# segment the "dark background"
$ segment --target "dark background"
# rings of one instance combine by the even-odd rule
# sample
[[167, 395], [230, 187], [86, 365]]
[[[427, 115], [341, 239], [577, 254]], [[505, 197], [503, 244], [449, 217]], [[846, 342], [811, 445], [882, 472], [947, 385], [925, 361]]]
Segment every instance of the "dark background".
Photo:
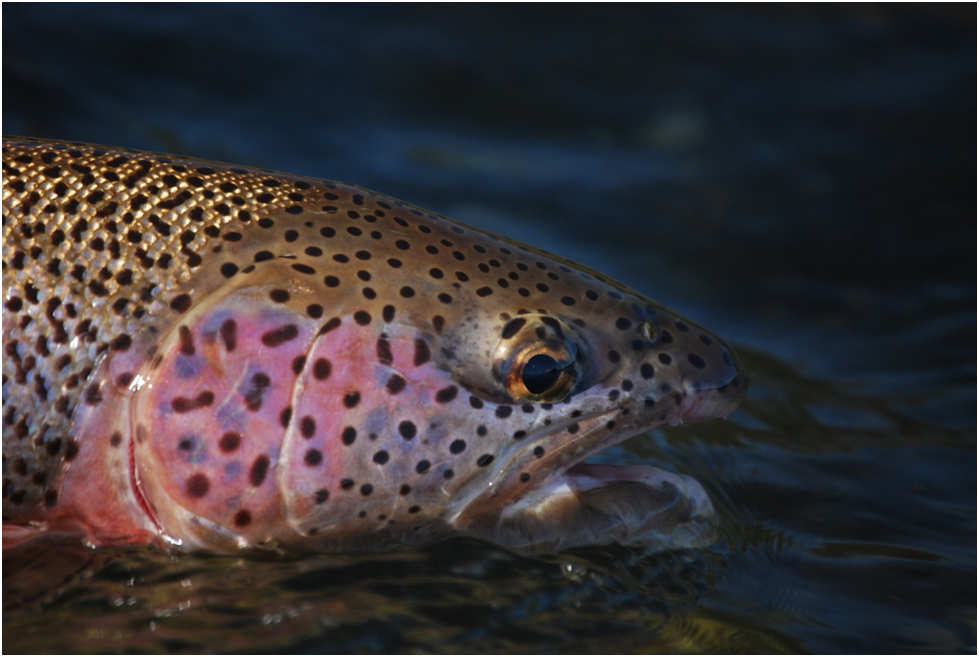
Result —
[[[976, 17], [974, 5], [721, 5], [75, 5], [3, 5], [3, 133], [169, 151], [362, 184], [582, 262], [622, 280], [739, 344], [755, 384], [747, 403], [728, 423], [653, 432], [622, 447], [619, 456], [671, 465], [704, 480], [727, 524], [728, 538], [694, 561], [725, 564], [716, 580], [667, 615], [726, 621], [756, 650], [975, 651], [976, 183]], [[679, 634], [702, 643], [671, 643], [662, 632], [633, 644], [628, 628], [594, 644], [562, 643], [612, 617], [624, 622], [639, 601], [663, 598], [656, 585], [602, 598], [595, 616], [541, 638], [503, 641], [513, 623], [552, 623], [504, 596], [505, 579], [486, 582], [502, 599], [472, 613], [485, 621], [479, 641], [464, 632], [408, 641], [403, 621], [373, 618], [384, 650], [500, 650], [731, 649], [731, 634], [712, 634], [695, 623]], [[335, 636], [321, 626], [323, 592], [311, 602], [308, 650], [356, 649], [357, 632], [341, 623]], [[57, 650], [43, 640], [51, 615], [4, 615], [4, 639]], [[543, 603], [544, 610], [564, 613], [560, 584]], [[97, 570], [95, 599], [115, 581]], [[272, 600], [290, 586], [268, 574]], [[292, 645], [281, 639], [249, 644], [275, 651]], [[92, 643], [89, 650], [133, 649], [124, 643]], [[530, 578], [534, 567], [519, 561], [512, 577]], [[197, 632], [188, 649], [216, 649]], [[71, 596], [54, 608], [75, 619]], [[453, 623], [425, 616], [443, 631]]]
[[[859, 328], [901, 321], [892, 306], [948, 283], [973, 280], [975, 163], [975, 15], [970, 7], [809, 6], [777, 7], [383, 5], [323, 6], [118, 5], [108, 8], [84, 6], [10, 6], [4, 8], [4, 132], [192, 154], [354, 182], [444, 211], [478, 209], [463, 221], [493, 223], [495, 213], [538, 224], [599, 252], [594, 261], [620, 260], [610, 252], [622, 241], [634, 242], [678, 278], [700, 278], [693, 303], [711, 304], [734, 297], [732, 306], [765, 323], [840, 311]], [[690, 298], [666, 284], [649, 292], [670, 303]], [[867, 304], [839, 298], [842, 287], [864, 288]]]

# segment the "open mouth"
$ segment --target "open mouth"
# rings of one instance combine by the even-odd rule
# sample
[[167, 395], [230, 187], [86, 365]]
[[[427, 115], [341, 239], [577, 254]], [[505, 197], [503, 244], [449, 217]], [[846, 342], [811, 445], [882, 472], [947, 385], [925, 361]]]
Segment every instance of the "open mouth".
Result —
[[[562, 549], [577, 545], [617, 543], [644, 545], [658, 549], [704, 545], [711, 540], [714, 508], [704, 488], [694, 478], [647, 465], [618, 465], [591, 463], [585, 460], [650, 428], [647, 423], [626, 424], [622, 408], [617, 408], [562, 421], [533, 433], [504, 451], [491, 478], [458, 502], [458, 512], [449, 520], [500, 543], [533, 551]], [[674, 410], [674, 418], [679, 422], [719, 410], [710, 400], [693, 393], [697, 399]], [[576, 436], [566, 433], [571, 424], [577, 425]]]

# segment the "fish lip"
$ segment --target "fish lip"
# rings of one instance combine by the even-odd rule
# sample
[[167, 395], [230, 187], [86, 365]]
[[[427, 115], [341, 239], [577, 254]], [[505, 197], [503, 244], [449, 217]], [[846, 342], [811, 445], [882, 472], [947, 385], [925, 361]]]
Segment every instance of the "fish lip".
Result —
[[[534, 441], [566, 430], [572, 424], [586, 422], [618, 414], [626, 407], [617, 406], [610, 409], [566, 419], [541, 428], [542, 430], [529, 434], [513, 447], [514, 454], [510, 458], [502, 459], [500, 464], [494, 472], [494, 478], [509, 466], [517, 462], [521, 453], [532, 450]], [[571, 460], [555, 472], [555, 474], [564, 474], [571, 468], [591, 456], [641, 433], [647, 429], [639, 429], [621, 437], [617, 436], [623, 432], [610, 432], [608, 436], [597, 443], [594, 449], [586, 451], [582, 455]], [[563, 449], [579, 444], [589, 437], [587, 432], [562, 444]], [[532, 488], [538, 488], [540, 483]]]
[[[670, 424], [675, 425], [687, 422], [696, 422], [714, 419], [725, 419], [739, 406], [746, 396], [747, 392], [747, 381], [745, 376], [739, 373], [733, 376], [722, 385], [698, 390], [694, 388], [685, 394]], [[732, 394], [729, 387], [735, 381], [741, 381], [737, 393]]]

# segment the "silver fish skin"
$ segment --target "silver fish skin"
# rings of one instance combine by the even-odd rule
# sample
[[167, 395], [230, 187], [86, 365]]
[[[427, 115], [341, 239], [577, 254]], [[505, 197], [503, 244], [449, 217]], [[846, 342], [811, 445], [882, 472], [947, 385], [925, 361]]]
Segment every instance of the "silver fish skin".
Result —
[[6, 538], [47, 531], [77, 531], [93, 545], [157, 542], [223, 552], [254, 547], [309, 550], [386, 549], [465, 534], [521, 550], [553, 550], [614, 542], [662, 549], [708, 542], [713, 508], [704, 489], [693, 478], [644, 465], [591, 464], [588, 456], [657, 426], [724, 417], [744, 398], [747, 380], [732, 349], [711, 332], [601, 274], [558, 257], [364, 188], [247, 167], [114, 148], [12, 137], [3, 143], [3, 512]]

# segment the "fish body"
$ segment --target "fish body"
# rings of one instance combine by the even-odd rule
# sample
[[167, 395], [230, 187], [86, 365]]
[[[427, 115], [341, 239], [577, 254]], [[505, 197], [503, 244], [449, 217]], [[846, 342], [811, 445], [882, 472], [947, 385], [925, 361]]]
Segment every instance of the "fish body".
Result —
[[255, 546], [346, 549], [422, 543], [460, 532], [519, 549], [561, 549], [583, 544], [644, 542], [665, 547], [696, 542], [713, 511], [708, 496], [694, 480], [648, 466], [587, 465], [585, 457], [654, 426], [727, 415], [744, 395], [745, 381], [731, 349], [713, 334], [609, 279], [565, 260], [357, 186], [191, 159], [77, 144], [11, 138], [3, 144], [3, 510], [5, 527], [79, 531], [94, 545], [157, 541], [222, 551]]

